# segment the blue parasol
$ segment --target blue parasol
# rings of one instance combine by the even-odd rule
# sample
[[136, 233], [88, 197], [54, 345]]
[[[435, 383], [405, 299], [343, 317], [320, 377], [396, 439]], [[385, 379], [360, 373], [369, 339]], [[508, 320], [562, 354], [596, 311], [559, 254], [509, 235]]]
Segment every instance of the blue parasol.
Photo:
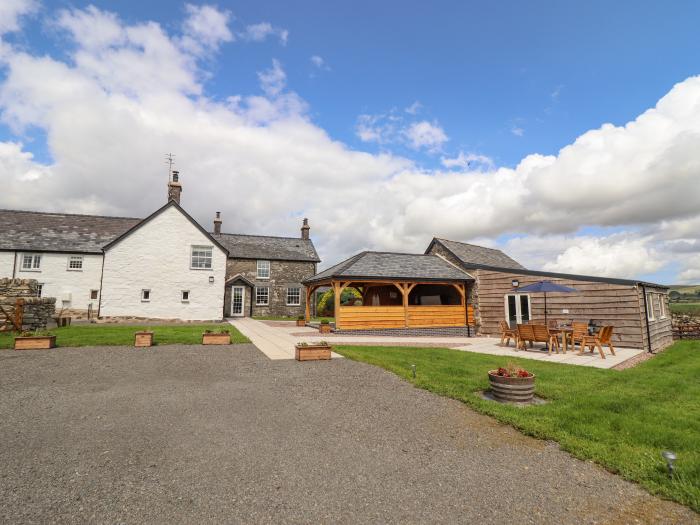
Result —
[[516, 293], [544, 293], [545, 323], [547, 325], [547, 293], [575, 293], [579, 291], [574, 288], [557, 284], [546, 280], [514, 289]]

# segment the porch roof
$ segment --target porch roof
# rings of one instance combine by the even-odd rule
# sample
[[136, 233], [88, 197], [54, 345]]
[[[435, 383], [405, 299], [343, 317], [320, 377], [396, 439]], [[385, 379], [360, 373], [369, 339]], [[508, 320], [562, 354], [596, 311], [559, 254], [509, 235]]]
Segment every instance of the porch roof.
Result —
[[353, 280], [394, 280], [417, 281], [472, 281], [473, 277], [436, 255], [431, 255], [364, 251], [303, 281], [307, 285], [334, 279]]

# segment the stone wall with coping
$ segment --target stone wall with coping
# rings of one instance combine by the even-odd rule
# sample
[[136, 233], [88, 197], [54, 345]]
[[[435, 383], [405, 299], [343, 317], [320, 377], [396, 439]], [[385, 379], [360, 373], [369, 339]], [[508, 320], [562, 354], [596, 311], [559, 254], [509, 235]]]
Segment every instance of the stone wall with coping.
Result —
[[6, 314], [0, 313], [0, 318], [4, 324], [5, 314], [13, 318], [18, 299], [23, 303], [23, 319], [22, 330], [29, 330], [44, 329], [55, 313], [55, 307], [56, 299], [49, 297], [38, 297], [38, 281], [34, 279], [17, 279], [1, 278], [0, 283], [0, 305]]

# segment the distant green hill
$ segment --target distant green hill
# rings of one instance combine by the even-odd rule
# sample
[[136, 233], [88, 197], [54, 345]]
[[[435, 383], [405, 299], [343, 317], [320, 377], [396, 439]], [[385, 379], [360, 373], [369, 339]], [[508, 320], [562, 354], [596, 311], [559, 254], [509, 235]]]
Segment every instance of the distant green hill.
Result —
[[695, 285], [670, 285], [670, 291], [676, 291], [682, 294], [700, 295], [700, 283]]

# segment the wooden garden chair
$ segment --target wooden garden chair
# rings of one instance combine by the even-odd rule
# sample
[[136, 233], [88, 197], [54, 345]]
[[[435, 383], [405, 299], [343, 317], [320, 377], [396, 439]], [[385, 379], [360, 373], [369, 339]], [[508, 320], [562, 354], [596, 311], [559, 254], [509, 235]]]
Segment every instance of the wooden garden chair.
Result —
[[511, 329], [506, 321], [500, 321], [501, 337], [500, 344], [503, 344], [505, 340], [505, 345], [508, 346], [511, 339], [513, 339], [515, 345], [517, 350], [518, 342], [518, 337], [516, 329]]
[[534, 338], [534, 342], [539, 342], [547, 344], [548, 353], [551, 354], [552, 352], [552, 347], [556, 348], [556, 352], [559, 353], [560, 348], [558, 339], [555, 334], [550, 331], [546, 325], [534, 324], [532, 327]]
[[531, 348], [533, 346], [533, 342], [535, 338], [533, 329], [532, 325], [522, 324], [517, 324], [517, 334], [516, 349], [525, 348], [526, 342], [529, 342]]
[[592, 335], [585, 336], [579, 354], [583, 354], [586, 347], [589, 347], [592, 353], [596, 347], [597, 348], [602, 359], [606, 359], [604, 353], [602, 346], [607, 345], [610, 350], [612, 355], [616, 355], [612, 343], [613, 326], [603, 326], [596, 335], [590, 336]]
[[572, 322], [572, 331], [570, 335], [570, 341], [572, 349], [573, 350], [576, 344], [579, 344], [581, 349], [585, 348], [584, 347], [584, 342], [587, 337], [589, 337], [588, 332], [588, 327], [587, 323], [582, 323]]

